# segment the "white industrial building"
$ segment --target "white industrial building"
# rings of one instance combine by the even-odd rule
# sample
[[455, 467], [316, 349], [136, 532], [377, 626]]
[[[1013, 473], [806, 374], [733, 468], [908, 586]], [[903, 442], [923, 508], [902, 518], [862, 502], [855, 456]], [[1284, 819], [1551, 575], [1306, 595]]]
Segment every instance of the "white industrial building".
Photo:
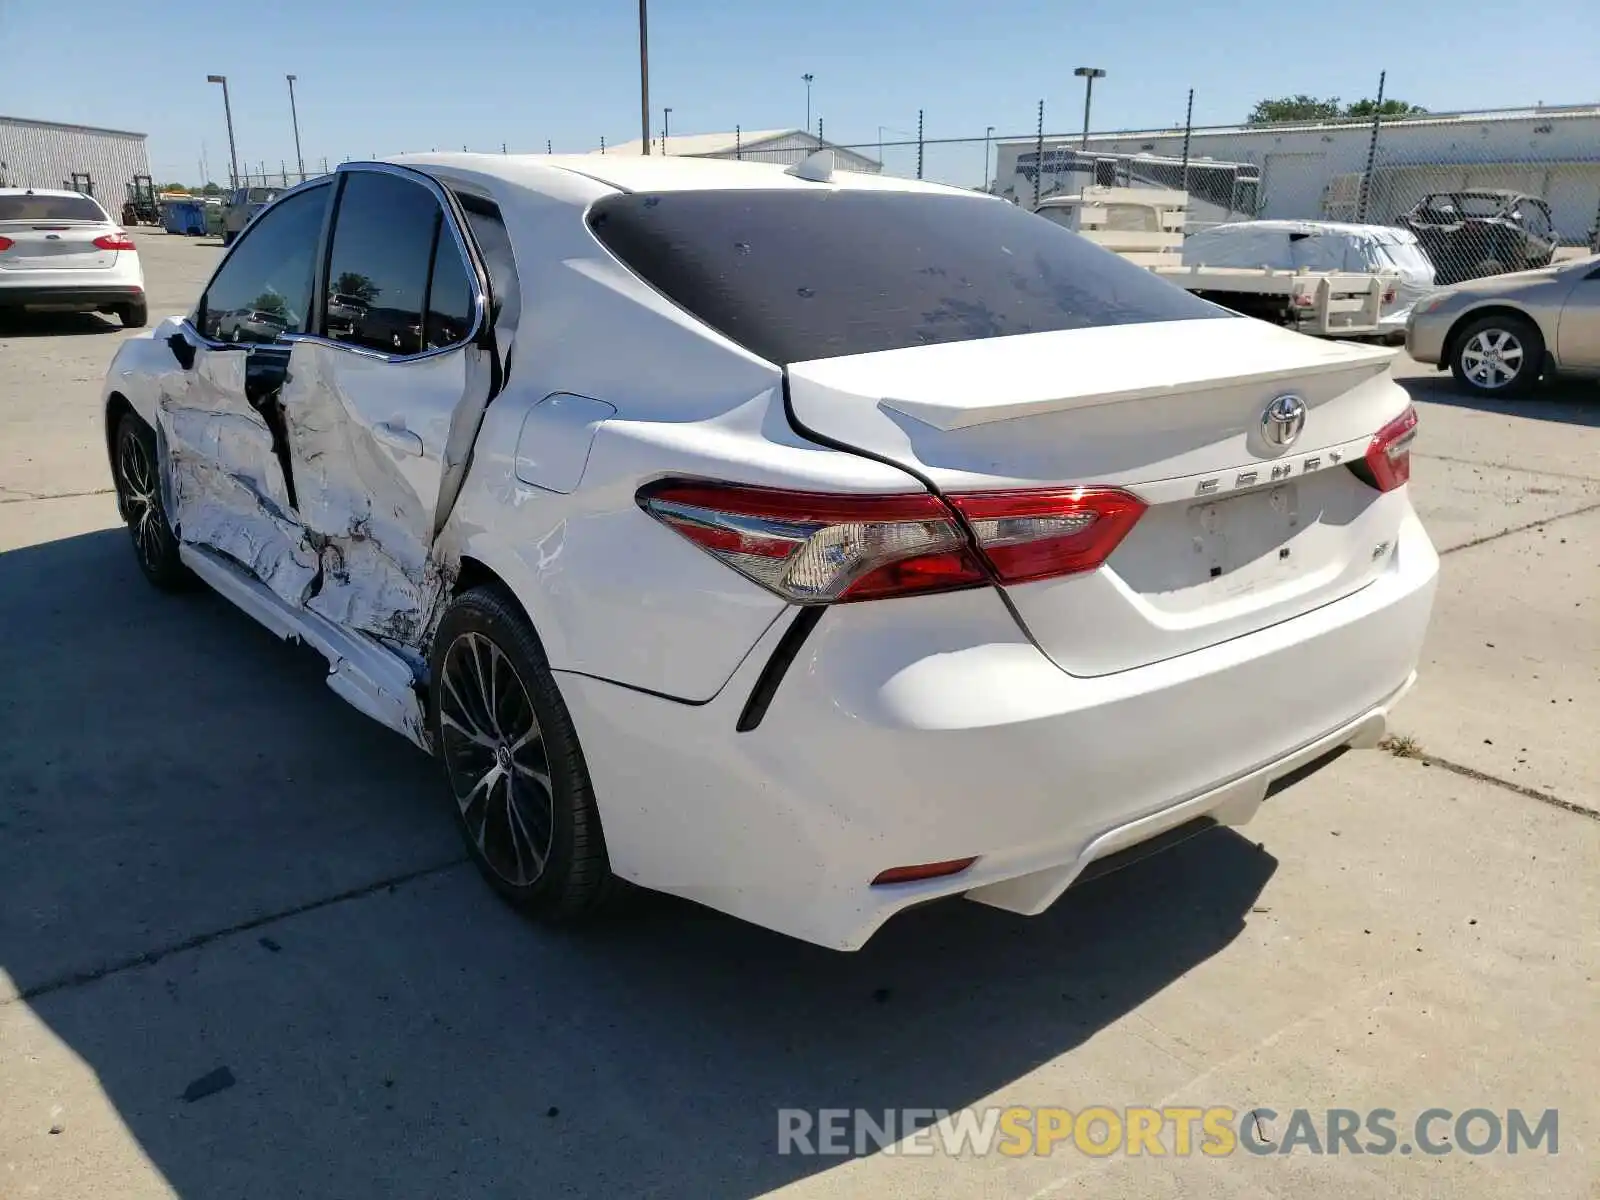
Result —
[[115, 218], [128, 196], [128, 188], [136, 175], [151, 175], [145, 134], [39, 120], [0, 116], [0, 186], [54, 188], [75, 188], [90, 191]]
[[[1381, 126], [1367, 205], [1367, 220], [1388, 224], [1430, 191], [1483, 188], [1513, 189], [1544, 198], [1551, 206], [1558, 232], [1566, 243], [1586, 244], [1600, 212], [1600, 105], [1439, 114], [1387, 120]], [[1249, 164], [1259, 175], [1257, 199], [1259, 217], [1354, 219], [1361, 173], [1366, 169], [1372, 128], [1369, 120], [1317, 124], [1215, 127], [1192, 130], [1189, 149], [1190, 163]], [[1183, 129], [1091, 135], [1083, 152], [1090, 155], [1180, 158], [1183, 152]], [[1009, 139], [997, 142], [996, 189], [1026, 205], [1032, 202], [1037, 151], [1035, 139]], [[1041, 195], [1082, 186], [1069, 165], [1080, 137], [1046, 137]]]
[[[798, 129], [781, 129], [703, 134], [675, 135], [650, 139], [650, 154], [753, 161], [793, 165], [819, 149], [826, 148], [836, 151], [838, 169], [864, 173], [879, 173], [882, 167], [878, 160], [824, 141], [807, 131]], [[637, 139], [590, 152], [607, 154], [640, 155], [643, 142]]]

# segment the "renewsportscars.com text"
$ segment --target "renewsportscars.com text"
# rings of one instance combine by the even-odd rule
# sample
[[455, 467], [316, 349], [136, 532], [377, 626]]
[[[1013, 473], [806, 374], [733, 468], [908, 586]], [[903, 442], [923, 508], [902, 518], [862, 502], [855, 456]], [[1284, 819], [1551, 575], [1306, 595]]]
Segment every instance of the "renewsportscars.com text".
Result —
[[1079, 1153], [1093, 1157], [1125, 1154], [1130, 1156], [1331, 1155], [1555, 1154], [1559, 1152], [1559, 1111], [1429, 1108], [1403, 1118], [1393, 1109], [1292, 1109], [1170, 1106], [1117, 1108], [1095, 1105], [1075, 1111], [1056, 1107], [943, 1110], [778, 1109], [778, 1152], [783, 1155], [857, 1156], [875, 1153], [915, 1156], [1016, 1156]]

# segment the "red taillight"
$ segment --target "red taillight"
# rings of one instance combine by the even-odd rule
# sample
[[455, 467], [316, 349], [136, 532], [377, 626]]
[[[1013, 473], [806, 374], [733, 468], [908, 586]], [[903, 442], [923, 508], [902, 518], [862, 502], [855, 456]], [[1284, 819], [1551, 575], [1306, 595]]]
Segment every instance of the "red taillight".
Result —
[[1396, 297], [1396, 289], [1391, 286], [1384, 291], [1382, 298], [1382, 304], [1386, 306], [1392, 304]]
[[977, 861], [976, 856], [960, 859], [888, 869], [878, 874], [872, 881], [872, 886], [912, 882], [934, 878], [939, 878], [960, 873]]
[[15, 244], [12, 240], [2, 236], [0, 236], [0, 252], [10, 249]]
[[[806, 604], [845, 602], [981, 586], [990, 582], [1017, 583], [1091, 570], [1102, 564], [1145, 509], [1137, 498], [1110, 488], [1082, 488], [958, 494], [946, 502], [930, 494], [857, 495], [809, 493], [706, 481], [668, 479], [643, 487], [636, 498], [644, 510], [737, 571], [792, 602]], [[978, 543], [975, 549], [957, 511]]]
[[1381, 428], [1371, 442], [1365, 456], [1365, 461], [1373, 486], [1385, 493], [1408, 483], [1411, 467], [1411, 447], [1416, 435], [1418, 417], [1414, 407], [1408, 407], [1405, 412]]
[[722, 483], [669, 479], [641, 488], [637, 498], [641, 508], [739, 572], [797, 604], [871, 599], [886, 595], [948, 590], [984, 584], [988, 580], [951, 513], [932, 494], [857, 495], [819, 494]]
[[93, 244], [96, 248], [111, 251], [130, 251], [136, 249], [135, 244], [123, 230], [94, 239]]
[[966, 518], [984, 554], [1002, 583], [1020, 583], [1096, 569], [1107, 559], [1145, 511], [1144, 503], [1129, 493], [1107, 488], [1075, 488], [1065, 489], [961, 494], [950, 496], [950, 502]]

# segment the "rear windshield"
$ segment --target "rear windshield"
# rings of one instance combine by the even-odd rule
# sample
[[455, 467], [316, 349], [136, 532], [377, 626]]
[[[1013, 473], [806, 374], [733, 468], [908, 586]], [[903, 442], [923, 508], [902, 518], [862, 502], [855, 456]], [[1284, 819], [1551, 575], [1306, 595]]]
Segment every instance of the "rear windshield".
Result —
[[596, 236], [631, 269], [681, 307], [763, 358], [778, 364], [949, 342], [1098, 326], [1232, 316], [1049, 221], [1002, 201], [979, 197], [817, 188], [616, 195], [595, 203], [589, 219]]
[[106, 223], [108, 218], [96, 202], [86, 196], [66, 196], [12, 194], [0, 196], [0, 221], [77, 221]]

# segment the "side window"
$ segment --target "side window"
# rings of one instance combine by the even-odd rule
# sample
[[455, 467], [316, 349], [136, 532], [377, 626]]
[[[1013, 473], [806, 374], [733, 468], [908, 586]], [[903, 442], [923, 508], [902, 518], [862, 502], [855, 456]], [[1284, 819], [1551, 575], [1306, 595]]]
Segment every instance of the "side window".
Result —
[[199, 331], [208, 340], [236, 342], [271, 342], [281, 334], [305, 332], [312, 293], [314, 268], [329, 187], [325, 184], [293, 195], [261, 216], [232, 251], [202, 297], [197, 313]]
[[1547, 237], [1551, 234], [1552, 224], [1548, 210], [1542, 204], [1532, 203], [1527, 207], [1527, 226], [1530, 231], [1541, 238]]
[[421, 184], [385, 172], [357, 170], [347, 174], [334, 222], [327, 278], [327, 300], [323, 334], [330, 339], [391, 355], [412, 355], [422, 350], [424, 301], [442, 212], [433, 194]]
[[438, 233], [433, 263], [424, 330], [424, 349], [433, 350], [455, 345], [465, 340], [471, 328], [474, 311], [474, 293], [476, 286], [469, 276], [467, 265], [455, 240], [447, 227], [441, 226]]

